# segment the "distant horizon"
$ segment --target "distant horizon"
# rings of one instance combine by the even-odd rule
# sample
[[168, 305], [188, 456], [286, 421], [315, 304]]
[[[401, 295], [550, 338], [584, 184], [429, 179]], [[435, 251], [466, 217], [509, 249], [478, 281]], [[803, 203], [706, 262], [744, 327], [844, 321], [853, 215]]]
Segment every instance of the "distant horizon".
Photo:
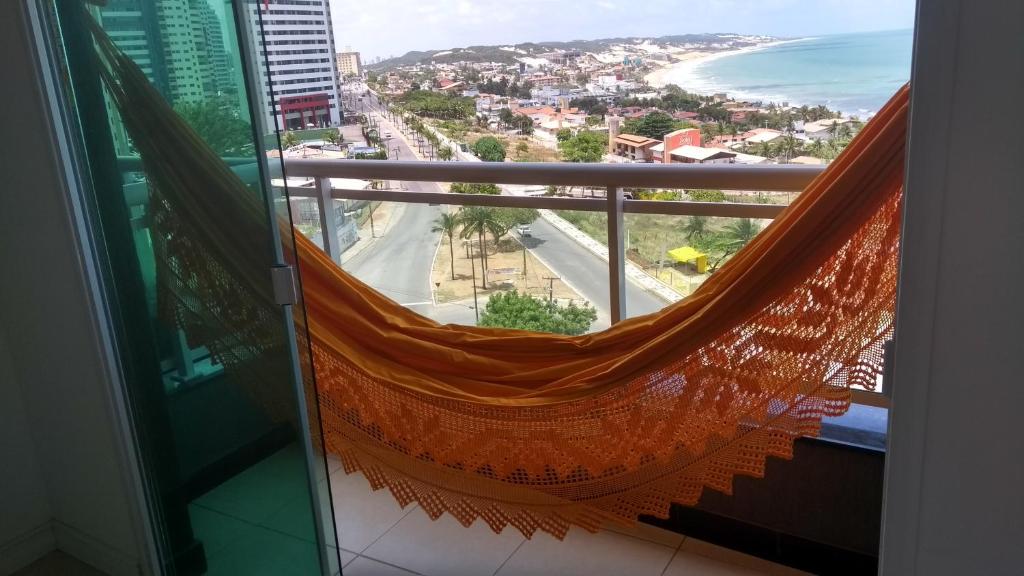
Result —
[[[558, 43], [586, 42], [615, 39], [633, 39], [637, 38], [654, 39], [672, 36], [697, 35], [729, 35], [770, 37], [779, 40], [795, 41], [834, 36], [854, 35], [890, 32], [912, 31], [914, 27], [904, 27], [900, 28], [892, 28], [829, 33], [812, 34], [793, 36], [780, 36], [762, 33], [718, 32], [688, 32], [670, 33], [653, 36], [616, 36], [585, 38], [574, 38], [566, 40], [557, 40], [551, 39], [539, 41], [532, 40], [516, 42], [506, 42], [490, 44], [473, 44], [453, 46], [444, 48], [422, 49], [414, 48], [401, 53], [381, 57], [382, 61], [401, 57], [412, 52], [434, 53], [467, 48], [474, 46], [490, 47], [499, 46], [515, 46], [525, 44], [535, 44], [540, 45]], [[364, 64], [369, 64], [370, 60], [359, 50], [355, 46], [351, 46], [353, 52], [360, 52], [360, 56], [364, 59]], [[340, 52], [346, 51], [339, 45], [336, 40], [336, 48]]]
[[684, 0], [652, 0], [639, 4], [616, 0], [597, 0], [584, 6], [568, 6], [556, 0], [397, 0], [386, 3], [364, 3], [353, 0], [330, 0], [336, 47], [341, 52], [348, 46], [362, 54], [365, 61], [401, 56], [411, 51], [442, 51], [453, 47], [509, 45], [623, 37], [657, 37], [670, 35], [712, 33], [706, 30], [729, 28], [729, 33], [794, 38], [910, 29], [914, 22], [914, 0], [863, 0], [852, 6], [843, 0], [724, 0], [700, 3]]

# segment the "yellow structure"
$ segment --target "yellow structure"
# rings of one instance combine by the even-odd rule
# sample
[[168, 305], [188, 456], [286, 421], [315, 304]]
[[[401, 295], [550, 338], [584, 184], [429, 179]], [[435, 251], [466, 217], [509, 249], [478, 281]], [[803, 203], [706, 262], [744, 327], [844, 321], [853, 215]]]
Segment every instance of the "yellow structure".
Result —
[[706, 254], [700, 252], [690, 246], [684, 246], [668, 251], [668, 255], [677, 262], [681, 263], [693, 261], [695, 262], [697, 272], [701, 274], [706, 273], [707, 269], [707, 258]]

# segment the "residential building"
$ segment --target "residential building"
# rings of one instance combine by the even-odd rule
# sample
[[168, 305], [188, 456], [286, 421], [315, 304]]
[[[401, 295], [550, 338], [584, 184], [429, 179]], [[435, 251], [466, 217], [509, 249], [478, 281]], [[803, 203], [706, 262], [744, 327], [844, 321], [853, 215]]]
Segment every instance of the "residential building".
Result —
[[661, 144], [661, 141], [643, 136], [628, 134], [618, 134], [610, 139], [610, 153], [616, 156], [622, 157], [634, 162], [653, 162], [653, 157], [652, 148], [657, 145]]
[[827, 141], [832, 139], [834, 131], [844, 125], [850, 125], [851, 121], [847, 119], [838, 118], [836, 119], [824, 119], [816, 121], [803, 123], [802, 125], [797, 126], [797, 132], [802, 135], [807, 139], [811, 139]]
[[685, 145], [670, 149], [667, 158], [665, 154], [665, 144], [660, 144], [652, 148], [657, 160], [664, 163], [713, 164], [730, 164], [736, 162], [737, 153], [717, 148], [706, 148], [698, 146]]
[[343, 78], [351, 76], [358, 76], [362, 74], [362, 67], [360, 55], [358, 51], [348, 51], [337, 53], [337, 66], [339, 75]]
[[[651, 148], [653, 156], [653, 161], [664, 163], [673, 163], [673, 156], [677, 150], [683, 147], [698, 148], [702, 147], [702, 138], [700, 130], [695, 128], [685, 128], [666, 134], [663, 143]], [[672, 152], [667, 155], [663, 153], [666, 149]]]
[[276, 125], [286, 129], [295, 129], [313, 126], [332, 126], [341, 124], [341, 115], [336, 56], [329, 0], [268, 0], [252, 3], [249, 8], [250, 24], [255, 32], [262, 17], [262, 35], [254, 32], [253, 37], [259, 39], [259, 50], [265, 50], [268, 66], [261, 69], [260, 83], [264, 91], [260, 94], [264, 116], [260, 120], [263, 133], [272, 133]]

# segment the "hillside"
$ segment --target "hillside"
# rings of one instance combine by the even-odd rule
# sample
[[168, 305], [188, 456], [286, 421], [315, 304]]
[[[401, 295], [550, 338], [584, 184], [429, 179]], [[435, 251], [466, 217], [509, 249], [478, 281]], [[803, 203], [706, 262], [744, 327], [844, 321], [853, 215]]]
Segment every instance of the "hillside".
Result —
[[391, 58], [369, 66], [369, 69], [380, 71], [419, 64], [465, 62], [495, 62], [511, 64], [522, 58], [535, 58], [544, 53], [577, 50], [584, 53], [603, 53], [612, 51], [619, 47], [625, 47], [641, 51], [677, 51], [688, 45], [710, 50], [745, 47], [777, 39], [764, 36], [748, 36], [725, 33], [704, 33], [651, 37], [626, 37], [585, 40], [557, 41], [508, 45], [469, 46], [425, 51], [411, 51], [399, 57]]

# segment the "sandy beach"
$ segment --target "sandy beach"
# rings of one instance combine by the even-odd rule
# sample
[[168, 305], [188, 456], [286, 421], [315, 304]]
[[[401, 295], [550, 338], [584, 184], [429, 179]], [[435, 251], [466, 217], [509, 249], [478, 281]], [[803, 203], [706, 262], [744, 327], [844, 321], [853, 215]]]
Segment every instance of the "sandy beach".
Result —
[[713, 52], [699, 51], [672, 54], [680, 60], [661, 67], [646, 75], [645, 79], [652, 87], [661, 88], [668, 84], [675, 84], [688, 91], [698, 93], [704, 93], [700, 88], [700, 83], [695, 81], [695, 69], [708, 62], [730, 56], [762, 50], [774, 46], [805, 40], [809, 38], [800, 38], [775, 41], [738, 49]]

